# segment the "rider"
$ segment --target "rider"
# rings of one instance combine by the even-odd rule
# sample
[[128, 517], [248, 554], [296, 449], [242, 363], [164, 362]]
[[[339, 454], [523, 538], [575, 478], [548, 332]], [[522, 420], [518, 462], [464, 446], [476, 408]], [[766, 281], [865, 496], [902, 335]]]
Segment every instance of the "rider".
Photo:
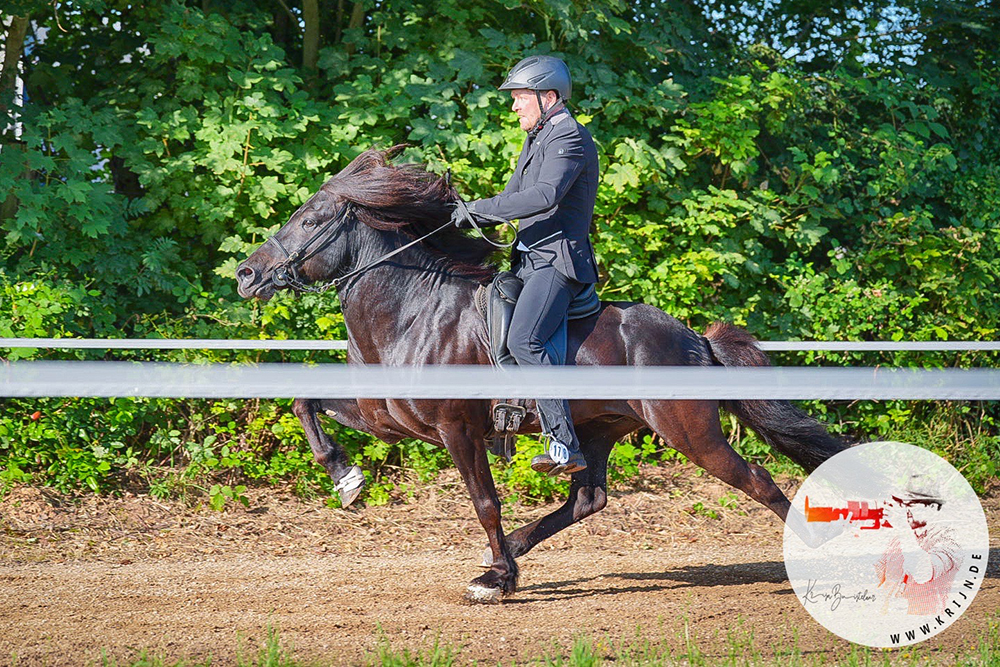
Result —
[[[500, 88], [510, 92], [521, 129], [527, 134], [514, 174], [500, 195], [468, 203], [469, 211], [520, 222], [511, 266], [525, 283], [512, 316], [508, 337], [508, 349], [520, 365], [556, 365], [565, 363], [565, 352], [546, 344], [566, 321], [569, 303], [598, 280], [597, 265], [589, 236], [599, 179], [598, 154], [589, 132], [572, 117], [565, 105], [571, 94], [571, 80], [568, 67], [561, 59], [541, 54], [520, 60], [510, 71]], [[543, 431], [550, 438], [547, 452], [532, 459], [532, 469], [553, 475], [576, 472], [587, 468], [573, 427], [568, 400], [540, 399], [536, 401]], [[457, 209], [453, 216], [456, 226], [465, 222]]]

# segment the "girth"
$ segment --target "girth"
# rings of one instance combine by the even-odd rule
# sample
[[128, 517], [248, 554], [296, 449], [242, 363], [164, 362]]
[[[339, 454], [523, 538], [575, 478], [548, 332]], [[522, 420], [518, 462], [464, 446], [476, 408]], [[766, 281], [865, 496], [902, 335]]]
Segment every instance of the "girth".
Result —
[[[523, 281], [512, 272], [503, 271], [498, 273], [490, 284], [480, 286], [475, 296], [475, 302], [486, 323], [489, 339], [491, 361], [498, 367], [517, 365], [508, 348], [508, 334], [515, 307], [523, 287]], [[491, 449], [497, 456], [504, 456], [509, 462], [516, 451], [515, 446], [516, 434], [527, 412], [527, 399], [495, 399], [492, 408], [494, 433]], [[572, 301], [568, 309], [568, 320], [583, 319], [598, 314], [602, 304], [592, 283]], [[566, 333], [564, 326], [561, 334], [562, 340], [552, 342], [556, 356], [565, 359]]]

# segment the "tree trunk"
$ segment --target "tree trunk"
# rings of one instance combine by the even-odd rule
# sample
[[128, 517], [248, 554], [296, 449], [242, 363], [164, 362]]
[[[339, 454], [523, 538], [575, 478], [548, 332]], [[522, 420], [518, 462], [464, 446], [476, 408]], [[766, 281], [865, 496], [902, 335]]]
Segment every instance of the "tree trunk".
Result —
[[319, 0], [303, 0], [303, 16], [305, 27], [303, 41], [303, 68], [310, 71], [314, 71], [317, 65], [320, 29], [320, 23]]
[[[23, 150], [16, 137], [16, 123], [7, 128], [6, 114], [11, 110], [7, 103], [9, 99], [13, 105], [19, 71], [19, 65], [26, 33], [29, 26], [29, 17], [12, 16], [6, 35], [3, 63], [0, 72], [0, 146], [0, 150]], [[17, 211], [18, 201], [14, 194], [0, 192], [0, 221], [13, 218]]]
[[338, 0], [337, 8], [335, 36], [335, 43], [339, 44], [341, 42], [343, 30], [342, 26], [344, 14], [344, 0]]
[[[348, 29], [354, 29], [359, 28], [362, 26], [364, 19], [364, 6], [363, 2], [354, 2]], [[348, 54], [353, 54], [355, 49], [355, 43], [348, 43], [346, 46], [346, 50]]]
[[15, 92], [18, 75], [18, 67], [30, 18], [14, 16], [8, 29], [4, 49], [4, 56], [2, 68], [0, 72], [0, 110], [7, 111], [6, 101], [9, 95], [13, 96]]
[[353, 29], [361, 27], [364, 19], [364, 2], [356, 2], [353, 4], [352, 15], [350, 21], [349, 28]]
[[282, 46], [287, 55], [289, 49], [289, 18], [284, 8], [277, 4], [272, 11], [274, 36], [275, 42]]

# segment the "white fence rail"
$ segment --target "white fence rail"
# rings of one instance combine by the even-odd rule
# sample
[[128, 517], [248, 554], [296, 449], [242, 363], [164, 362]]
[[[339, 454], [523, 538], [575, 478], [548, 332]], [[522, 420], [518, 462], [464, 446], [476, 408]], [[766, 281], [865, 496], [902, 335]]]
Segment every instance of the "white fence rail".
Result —
[[[246, 350], [347, 350], [347, 340], [240, 340], [218, 339], [85, 339], [63, 338], [0, 338], [0, 348], [89, 349], [189, 349], [196, 350], [219, 349]], [[864, 352], [900, 351], [1000, 351], [1000, 341], [760, 341], [760, 348], [766, 351], [841, 351]]]
[[406, 398], [419, 399], [516, 397], [586, 399], [821, 399], [1000, 400], [1000, 369], [805, 368], [797, 367], [732, 368], [714, 367], [575, 367], [498, 369], [484, 366], [371, 366], [340, 364], [192, 364], [147, 362], [91, 361], [26, 361], [0, 364], [0, 396], [13, 397], [73, 396], [78, 397], [275, 398]]

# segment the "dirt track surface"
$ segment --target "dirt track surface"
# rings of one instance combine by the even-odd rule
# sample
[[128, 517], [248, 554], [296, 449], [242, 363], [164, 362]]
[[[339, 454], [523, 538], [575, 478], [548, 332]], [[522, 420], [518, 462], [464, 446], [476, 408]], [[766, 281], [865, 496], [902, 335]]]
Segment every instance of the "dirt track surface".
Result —
[[[608, 655], [646, 640], [682, 653], [686, 635], [711, 657], [728, 655], [727, 634], [753, 634], [755, 647], [766, 655], [796, 642], [804, 654], [822, 653], [834, 658], [850, 652], [850, 645], [825, 631], [801, 607], [785, 578], [779, 520], [740, 494], [735, 507], [722, 508], [718, 501], [732, 491], [685, 466], [647, 470], [642, 487], [613, 491], [607, 510], [567, 530], [520, 559], [520, 592], [499, 606], [469, 606], [461, 600], [467, 582], [482, 571], [477, 566], [486, 541], [463, 490], [447, 476], [434, 485], [421, 487], [413, 499], [381, 507], [338, 510], [276, 492], [250, 492], [251, 505], [223, 513], [144, 497], [67, 499], [43, 490], [19, 487], [0, 503], [0, 663], [61, 665], [100, 664], [102, 651], [123, 663], [143, 650], [168, 660], [213, 658], [213, 665], [230, 663], [239, 649], [252, 656], [272, 626], [279, 631], [281, 642], [300, 660], [339, 664], [366, 663], [383, 636], [395, 650], [427, 651], [437, 639], [458, 649], [458, 662], [508, 663], [567, 653], [577, 635], [588, 634]], [[992, 535], [990, 569], [972, 608], [956, 623], [920, 647], [942, 661], [973, 646], [1000, 607], [1000, 502], [995, 493], [985, 504]], [[509, 530], [554, 509], [550, 507], [510, 507], [504, 521]], [[700, 502], [721, 515], [714, 519], [692, 509]]]

